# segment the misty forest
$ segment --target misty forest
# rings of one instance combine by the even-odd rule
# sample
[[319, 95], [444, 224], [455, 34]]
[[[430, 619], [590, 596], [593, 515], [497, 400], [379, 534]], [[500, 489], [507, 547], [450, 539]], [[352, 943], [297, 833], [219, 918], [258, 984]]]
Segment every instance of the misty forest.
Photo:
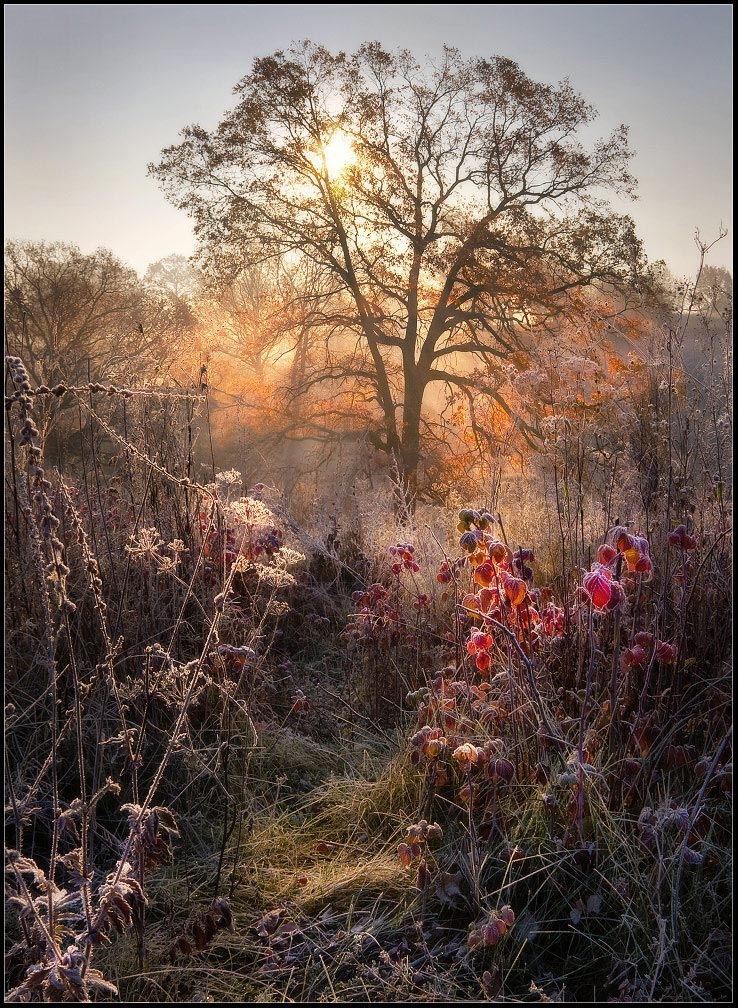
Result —
[[590, 101], [568, 80], [542, 84], [511, 59], [442, 49], [429, 58], [369, 42], [350, 54], [305, 42], [255, 59], [214, 128], [163, 132], [148, 179], [195, 229], [195, 255], [170, 254], [137, 273], [110, 248], [84, 252], [72, 242], [7, 239], [5, 249], [5, 571], [6, 997], [7, 1001], [251, 1002], [685, 1002], [730, 1000], [732, 274], [710, 260], [727, 230], [694, 236], [694, 275], [683, 281], [649, 256], [627, 207], [637, 188], [627, 127], [601, 136]]

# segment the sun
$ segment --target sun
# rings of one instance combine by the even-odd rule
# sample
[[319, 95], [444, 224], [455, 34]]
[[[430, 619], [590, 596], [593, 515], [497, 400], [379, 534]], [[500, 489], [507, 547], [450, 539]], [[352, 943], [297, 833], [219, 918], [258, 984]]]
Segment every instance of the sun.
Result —
[[329, 176], [338, 176], [356, 158], [351, 138], [338, 129], [323, 147], [323, 152], [325, 163]]

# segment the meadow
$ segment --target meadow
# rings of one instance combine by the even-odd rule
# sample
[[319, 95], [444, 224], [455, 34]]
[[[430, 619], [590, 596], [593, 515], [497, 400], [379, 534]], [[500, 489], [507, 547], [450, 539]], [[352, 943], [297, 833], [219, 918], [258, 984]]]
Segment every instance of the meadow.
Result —
[[[405, 501], [391, 478], [354, 496], [353, 508], [298, 523], [278, 490], [201, 460], [208, 483], [194, 478], [192, 425], [206, 416], [207, 390], [178, 393], [91, 383], [76, 387], [37, 387], [19, 357], [7, 357], [6, 594], [6, 747], [10, 932], [8, 1000], [253, 1001], [395, 1001], [726, 1000], [730, 974], [730, 492], [700, 476], [699, 460], [720, 449], [707, 424], [680, 439], [694, 406], [675, 377], [659, 448], [662, 475], [645, 515], [630, 480], [604, 479], [605, 508], [563, 466], [579, 435], [573, 429], [546, 454], [549, 476], [531, 454], [522, 472], [501, 471], [494, 498], [481, 495], [458, 509]], [[65, 395], [78, 403], [81, 451], [67, 473], [50, 463], [34, 419], [42, 399]], [[639, 472], [633, 440], [623, 471]]]
[[[595, 109], [568, 80], [537, 82], [508, 56], [468, 57], [445, 44], [433, 58], [367, 41], [352, 54], [305, 41], [254, 59], [217, 127], [186, 126], [148, 173], [192, 221], [197, 253], [165, 257], [139, 274], [108, 250], [12, 239], [5, 245], [5, 570], [6, 998], [7, 1002], [715, 1002], [731, 1001], [732, 275], [709, 261], [715, 243], [696, 234], [695, 277], [678, 280], [662, 261], [650, 262], [634, 219], [621, 210], [637, 191], [626, 125], [595, 140]], [[160, 236], [146, 223], [138, 244]]]

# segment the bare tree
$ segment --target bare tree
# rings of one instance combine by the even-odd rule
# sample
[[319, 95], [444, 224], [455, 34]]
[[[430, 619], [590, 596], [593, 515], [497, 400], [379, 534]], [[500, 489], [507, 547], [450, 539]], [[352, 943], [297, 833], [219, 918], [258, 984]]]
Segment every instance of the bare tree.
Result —
[[211, 133], [195, 125], [150, 168], [174, 203], [194, 216], [203, 258], [220, 275], [234, 275], [256, 253], [260, 262], [306, 258], [324, 277], [321, 327], [338, 343], [311, 369], [306, 382], [342, 386], [374, 407], [369, 433], [374, 444], [395, 458], [410, 489], [422, 489], [423, 446], [429, 436], [427, 392], [435, 384], [468, 400], [485, 394], [511, 415], [492, 373], [543, 325], [553, 325], [580, 308], [582, 289], [634, 289], [645, 270], [642, 249], [631, 218], [614, 213], [604, 200], [608, 193], [632, 194], [626, 127], [586, 147], [578, 138], [594, 119], [594, 109], [565, 81], [553, 86], [536, 83], [508, 58], [466, 59], [450, 48], [424, 70], [408, 52], [390, 53], [374, 42], [350, 56], [305, 43], [254, 61], [252, 73], [237, 86], [238, 104]]
[[[5, 318], [7, 351], [22, 357], [31, 376], [38, 385], [79, 386], [94, 380], [126, 385], [162, 380], [184, 334], [183, 322], [170, 299], [147, 288], [134, 271], [121, 263], [111, 252], [103, 249], [85, 255], [76, 246], [58, 243], [10, 242], [6, 246], [5, 273]], [[38, 417], [46, 432], [64, 440], [69, 434], [69, 422], [57, 429], [60, 418], [75, 400], [69, 395], [39, 397], [37, 403]]]
[[22, 356], [33, 378], [40, 384], [68, 383], [75, 384], [89, 379], [129, 380], [166, 363], [163, 352], [177, 325], [165, 300], [148, 291], [133, 270], [125, 266], [108, 250], [101, 249], [92, 254], [84, 254], [74, 245], [19, 242], [9, 242], [6, 246], [5, 277], [6, 330], [9, 349]]
[[173, 254], [149, 265], [144, 275], [144, 280], [147, 285], [166, 294], [177, 300], [191, 301], [196, 295], [202, 282], [202, 278], [199, 272], [187, 257], [177, 254]]
[[228, 357], [245, 367], [259, 378], [263, 377], [268, 362], [273, 359], [276, 349], [284, 337], [287, 320], [276, 277], [271, 271], [261, 266], [253, 266], [242, 269], [236, 277], [221, 285], [215, 290], [211, 289], [198, 303], [198, 313], [201, 323], [208, 331], [211, 342], [217, 346], [219, 353]]

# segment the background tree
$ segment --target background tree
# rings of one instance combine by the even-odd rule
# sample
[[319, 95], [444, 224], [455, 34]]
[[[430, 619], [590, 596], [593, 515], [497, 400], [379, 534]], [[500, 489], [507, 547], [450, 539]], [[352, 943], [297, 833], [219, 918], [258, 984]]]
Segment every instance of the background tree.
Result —
[[314, 264], [305, 260], [248, 266], [231, 278], [208, 278], [194, 306], [198, 322], [191, 351], [207, 366], [214, 430], [231, 463], [258, 477], [276, 478], [289, 497], [303, 474], [323, 467], [336, 451], [341, 430], [351, 438], [360, 424], [355, 401], [350, 403], [338, 382], [329, 390], [325, 380], [326, 359], [333, 349], [331, 332], [325, 323], [327, 290]]
[[[605, 202], [608, 193], [632, 194], [626, 127], [621, 126], [607, 139], [586, 146], [581, 141], [596, 113], [565, 79], [554, 87], [535, 82], [508, 58], [468, 59], [447, 48], [438, 63], [419, 65], [408, 52], [389, 53], [373, 42], [350, 57], [307, 43], [255, 61], [252, 72], [237, 85], [238, 104], [211, 133], [195, 125], [184, 130], [182, 143], [164, 150], [160, 164], [150, 167], [174, 203], [194, 216], [203, 258], [217, 273], [234, 275], [252, 260], [257, 247], [259, 262], [301, 258], [311, 261], [324, 279], [323, 323], [332, 336], [331, 352], [315, 363], [308, 382], [342, 383], [374, 407], [368, 434], [377, 447], [394, 457], [410, 489], [423, 489], [423, 454], [429, 436], [428, 407], [431, 385], [471, 400], [485, 394], [510, 416], [512, 409], [489, 376], [495, 364], [528, 343], [537, 329], [558, 325], [579, 306], [575, 293], [590, 287], [611, 291], [637, 288], [645, 264], [631, 218], [614, 213]], [[528, 421], [516, 416], [518, 427], [531, 430]]]
[[93, 380], [133, 380], [155, 367], [161, 369], [177, 350], [170, 340], [179, 324], [166, 299], [144, 285], [134, 270], [124, 265], [113, 253], [103, 248], [85, 255], [75, 245], [59, 243], [10, 242], [6, 243], [5, 282], [6, 331], [9, 349], [22, 357], [34, 379], [40, 384], [87, 382], [89, 373]]
[[177, 254], [172, 254], [149, 265], [144, 275], [144, 280], [148, 286], [167, 294], [174, 299], [190, 302], [194, 299], [198, 292], [202, 283], [202, 275], [187, 257]]
[[172, 330], [176, 331], [179, 335], [190, 334], [197, 323], [195, 305], [202, 287], [203, 279], [200, 273], [189, 259], [181, 255], [173, 254], [149, 265], [144, 275], [144, 283], [147, 289], [160, 295], [167, 306]]
[[[37, 385], [81, 385], [91, 380], [126, 385], [162, 382], [190, 323], [173, 300], [143, 283], [134, 270], [125, 266], [114, 254], [104, 248], [85, 255], [74, 245], [58, 243], [10, 242], [6, 243], [5, 274], [5, 315], [7, 351], [20, 356]], [[70, 396], [45, 396], [38, 399], [39, 418], [48, 435], [72, 400]]]
[[280, 346], [286, 339], [289, 320], [284, 299], [277, 274], [262, 265], [246, 267], [235, 277], [204, 293], [198, 301], [198, 314], [201, 326], [208, 335], [212, 350], [230, 360], [253, 378], [263, 381], [268, 364], [274, 363]]

